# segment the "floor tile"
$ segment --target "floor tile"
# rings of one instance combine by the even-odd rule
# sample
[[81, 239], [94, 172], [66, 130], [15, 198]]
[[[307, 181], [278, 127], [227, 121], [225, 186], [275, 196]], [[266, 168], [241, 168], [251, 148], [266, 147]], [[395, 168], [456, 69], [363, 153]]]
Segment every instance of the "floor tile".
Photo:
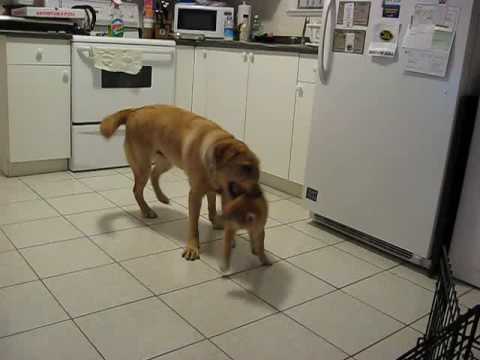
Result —
[[96, 235], [111, 232], [143, 226], [143, 224], [135, 218], [131, 216], [125, 211], [119, 208], [114, 208], [110, 209], [107, 209], [71, 215], [67, 216], [67, 218], [70, 222], [87, 235]]
[[14, 250], [14, 247], [8, 238], [4, 235], [2, 231], [0, 229], [0, 253], [6, 251]]
[[114, 174], [116, 175], [103, 176], [84, 178], [79, 180], [90, 188], [98, 192], [103, 191], [115, 189], [126, 188], [133, 189], [133, 182], [124, 176], [119, 174]]
[[[185, 246], [188, 240], [189, 228], [189, 223], [188, 219], [181, 219], [183, 220], [174, 221], [162, 224], [152, 226], [152, 229], [158, 233], [169, 238], [174, 241], [181, 246]], [[212, 224], [204, 220], [200, 219], [199, 224], [199, 230], [200, 242], [203, 243], [212, 241], [223, 238], [224, 230], [217, 230], [213, 229]]]
[[79, 270], [105, 264], [112, 263], [111, 259], [100, 250], [86, 238], [79, 238], [81, 239], [71, 240], [29, 248], [20, 250], [29, 263], [42, 278]]
[[185, 180], [173, 181], [166, 181], [162, 178], [160, 181], [160, 186], [165, 195], [169, 198], [174, 198], [187, 196], [189, 194], [190, 188], [189, 182]]
[[58, 216], [57, 212], [44, 201], [42, 200], [34, 200], [32, 201], [26, 201], [0, 205], [0, 225], [4, 225], [12, 223], [18, 223], [33, 220], [51, 217]]
[[[185, 196], [181, 197], [177, 197], [173, 199], [174, 202], [178, 204], [187, 209], [188, 209], [189, 204], [188, 203], [188, 196]], [[201, 215], [207, 215], [208, 217], [208, 202], [206, 197], [204, 197], [202, 202], [201, 211]], [[217, 210], [217, 213], [221, 213], [221, 201], [220, 196], [217, 196], [216, 206]]]
[[0, 337], [31, 329], [52, 323], [67, 319], [67, 316], [45, 287], [38, 281], [28, 283], [0, 289], [0, 325]]
[[178, 251], [172, 251], [160, 254], [148, 256], [128, 261], [122, 263], [133, 275], [156, 294], [159, 294], [182, 288], [219, 277], [219, 274], [204, 263], [200, 261], [189, 262], [182, 259], [181, 255], [183, 250]]
[[51, 325], [6, 338], [0, 339], [0, 354], [2, 354], [2, 360], [66, 360], [101, 360], [100, 356], [71, 321], [66, 321], [57, 324]]
[[283, 223], [289, 223], [307, 219], [310, 217], [309, 211], [293, 202], [286, 200], [281, 200], [269, 204], [269, 216]]
[[[177, 182], [186, 179], [186, 177], [180, 177], [174, 174], [170, 171], [167, 172], [162, 174], [161, 177], [161, 182]], [[129, 168], [128, 171], [121, 172], [122, 174], [130, 179], [134, 180], [134, 176], [131, 170]]]
[[55, 277], [46, 280], [45, 284], [49, 288], [71, 316], [75, 317], [108, 308], [114, 306], [123, 304], [151, 296], [151, 293], [140, 284], [140, 283], [117, 264], [109, 265]]
[[[117, 189], [100, 192], [100, 194], [106, 198], [113, 203], [119, 206], [124, 206], [133, 205], [137, 204], [136, 200], [132, 191], [132, 189], [128, 188], [121, 189]], [[148, 202], [153, 202], [157, 201], [156, 197], [153, 191], [145, 188], [144, 193], [145, 200]]]
[[424, 334], [426, 331], [428, 324], [429, 319], [429, 315], [427, 315], [416, 321], [409, 326], [418, 331], [422, 334]]
[[53, 182], [42, 182], [32, 183], [30, 186], [41, 196], [45, 198], [51, 198], [63, 196], [79, 194], [92, 192], [92, 190], [83, 184], [78, 181], [73, 179], [68, 179], [70, 180], [65, 180]]
[[[262, 265], [257, 256], [252, 254], [249, 242], [237, 237], [236, 246], [232, 251], [230, 269], [223, 275], [232, 274], [247, 270], [261, 267]], [[220, 266], [223, 259], [223, 248], [224, 244], [223, 240], [220, 240], [202, 245], [200, 251], [200, 259], [221, 273]], [[279, 261], [273, 254], [267, 252], [267, 255], [271, 262]]]
[[345, 241], [345, 239], [339, 235], [337, 235], [332, 232], [326, 230], [315, 223], [311, 220], [305, 220], [291, 224], [295, 229], [315, 238], [319, 239], [326, 243], [326, 244], [331, 245], [336, 244], [340, 242]]
[[267, 360], [290, 359], [313, 360], [336, 360], [345, 359], [347, 355], [303, 327], [283, 315], [278, 314], [222, 335], [213, 339], [213, 342], [220, 347], [235, 360]]
[[311, 299], [328, 293], [336, 289], [309, 274], [285, 262], [278, 262], [269, 267], [264, 267], [235, 275], [232, 279], [248, 290], [254, 293], [268, 303], [280, 310], [297, 305]]
[[55, 182], [59, 181], [72, 179], [72, 176], [67, 172], [55, 172], [53, 173], [48, 173], [35, 175], [25, 176], [20, 178], [22, 181], [30, 185], [30, 184], [34, 184], [40, 182]]
[[337, 346], [349, 354], [352, 355], [371, 345], [389, 335], [402, 327], [402, 324], [353, 298], [339, 291], [333, 293], [294, 308], [287, 311], [287, 314], [315, 332], [319, 335]]
[[455, 286], [456, 290], [458, 296], [462, 296], [467, 293], [474, 288], [471, 286], [461, 281], [456, 280], [455, 282]]
[[480, 305], [480, 290], [476, 289], [473, 289], [473, 290], [469, 292], [460, 298], [460, 303], [470, 308], [471, 308], [477, 305]]
[[212, 344], [208, 341], [202, 341], [202, 342], [192, 345], [180, 350], [155, 358], [155, 360], [230, 360], [225, 354]]
[[399, 264], [399, 262], [392, 257], [377, 250], [362, 244], [351, 241], [344, 241], [334, 246], [337, 248], [372, 264], [380, 268], [385, 269], [389, 269]]
[[291, 197], [291, 195], [284, 192], [276, 189], [270, 186], [262, 184], [261, 186], [264, 191], [269, 193], [270, 194], [274, 195], [277, 199], [286, 199]]
[[179, 177], [183, 179], [188, 179], [188, 177], [185, 172], [181, 169], [177, 168], [173, 168], [168, 172], [175, 176]]
[[154, 219], [144, 218], [137, 204], [124, 207], [127, 212], [144, 223], [150, 225], [168, 222], [172, 221], [186, 218], [188, 213], [186, 209], [179, 205], [172, 203], [168, 205], [163, 204], [158, 202], [150, 202], [149, 205], [158, 216], [158, 217]]
[[121, 174], [131, 174], [132, 172], [131, 168], [128, 166], [126, 167], [117, 168], [111, 171], [114, 171]]
[[39, 220], [17, 224], [5, 225], [3, 229], [7, 235], [17, 248], [21, 248], [53, 242], [77, 238], [84, 235], [62, 217], [52, 218]]
[[419, 269], [409, 265], [401, 265], [391, 270], [392, 273], [402, 278], [410, 281], [422, 287], [431, 291], [435, 290], [437, 279], [429, 277], [425, 270]]
[[297, 255], [309, 251], [321, 248], [327, 245], [319, 239], [313, 238], [288, 226], [280, 226], [266, 230], [265, 241], [265, 248], [277, 256], [285, 258]]
[[343, 287], [373, 275], [383, 270], [382, 269], [344, 252], [333, 247], [328, 247], [316, 251], [290, 258], [289, 262], [309, 272], [327, 282], [337, 287]]
[[212, 336], [234, 328], [272, 313], [274, 310], [266, 304], [243, 289], [231, 281], [226, 279], [219, 279], [164, 295], [161, 298], [165, 301], [183, 317], [200, 331], [207, 336]]
[[26, 185], [19, 181], [16, 182], [12, 182], [2, 183], [0, 187], [0, 204], [6, 204], [21, 201], [34, 200], [39, 197], [31, 190]]
[[37, 277], [22, 257], [17, 251], [10, 251], [8, 252], [0, 253], [0, 287], [8, 286], [25, 282], [31, 281], [37, 279]]
[[86, 193], [88, 194], [83, 194], [60, 197], [60, 198], [49, 199], [49, 203], [63, 215], [68, 215], [78, 213], [110, 208], [114, 207], [115, 205], [104, 198], [101, 195], [93, 193]]
[[149, 228], [144, 227], [113, 232], [92, 237], [92, 240], [97, 244], [111, 256], [118, 261], [129, 259], [142, 256], [178, 248], [178, 245], [174, 243], [165, 237], [160, 235]]
[[375, 360], [396, 359], [411, 349], [416, 346], [417, 339], [422, 335], [416, 331], [409, 328], [405, 328], [368, 349], [355, 356], [355, 360]]
[[[78, 179], [88, 178], [93, 177], [100, 177], [116, 175], [119, 173], [118, 170], [112, 169], [108, 169], [104, 170], [87, 171], [79, 172], [70, 172], [70, 175], [75, 178]], [[131, 171], [129, 168], [126, 170]]]
[[201, 335], [159, 300], [153, 298], [111, 309], [79, 318], [75, 321], [97, 347], [107, 360], [122, 360], [145, 359], [168, 352], [180, 347], [185, 346], [202, 339]]
[[433, 297], [433, 293], [410, 282], [394, 275], [387, 273], [383, 273], [376, 276], [358, 283], [346, 288], [345, 291], [357, 298], [371, 305], [389, 315], [405, 323], [410, 323], [420, 318], [429, 313]]

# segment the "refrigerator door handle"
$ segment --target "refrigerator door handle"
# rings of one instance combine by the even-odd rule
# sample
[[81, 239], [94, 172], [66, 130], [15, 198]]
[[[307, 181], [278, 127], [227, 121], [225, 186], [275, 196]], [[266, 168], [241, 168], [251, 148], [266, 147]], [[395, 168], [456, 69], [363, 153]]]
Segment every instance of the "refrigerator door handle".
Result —
[[[328, 70], [326, 66], [325, 57], [325, 44], [327, 28], [329, 18], [331, 12], [336, 12], [336, 0], [330, 0], [327, 5], [326, 10], [324, 7], [324, 13], [321, 30], [319, 51], [318, 64], [318, 72], [321, 82], [326, 83]], [[329, 43], [328, 50], [329, 52], [331, 47]], [[332, 22], [336, 21], [332, 18]]]

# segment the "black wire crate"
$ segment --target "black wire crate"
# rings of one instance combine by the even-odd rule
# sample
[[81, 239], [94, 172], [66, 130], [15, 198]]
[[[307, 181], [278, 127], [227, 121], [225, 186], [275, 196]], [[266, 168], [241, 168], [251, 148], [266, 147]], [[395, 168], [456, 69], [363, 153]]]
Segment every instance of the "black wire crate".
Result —
[[444, 248], [440, 263], [439, 276], [437, 282], [434, 297], [427, 327], [425, 333], [418, 341], [415, 347], [396, 360], [480, 360], [480, 333], [477, 335], [480, 318], [480, 305], [468, 310], [466, 313], [462, 314], [460, 309], [454, 281], [446, 250]]

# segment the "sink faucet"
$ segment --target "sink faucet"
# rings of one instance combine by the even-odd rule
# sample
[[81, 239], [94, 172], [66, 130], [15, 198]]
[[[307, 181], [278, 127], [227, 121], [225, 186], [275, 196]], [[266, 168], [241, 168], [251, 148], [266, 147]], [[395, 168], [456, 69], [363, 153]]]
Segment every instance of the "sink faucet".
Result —
[[302, 45], [305, 45], [306, 41], [306, 37], [305, 36], [307, 28], [307, 26], [310, 22], [310, 17], [305, 17], [302, 33], [301, 42]]

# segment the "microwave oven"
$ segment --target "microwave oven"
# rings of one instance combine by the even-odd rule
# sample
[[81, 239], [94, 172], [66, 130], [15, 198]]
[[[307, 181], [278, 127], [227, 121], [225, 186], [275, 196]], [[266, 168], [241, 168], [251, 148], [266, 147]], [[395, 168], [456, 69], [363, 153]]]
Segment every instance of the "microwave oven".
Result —
[[187, 4], [175, 4], [174, 31], [176, 33], [184, 34], [203, 35], [208, 38], [224, 38], [225, 23], [227, 19], [233, 23], [234, 15], [234, 9], [230, 7], [223, 7], [203, 6]]

